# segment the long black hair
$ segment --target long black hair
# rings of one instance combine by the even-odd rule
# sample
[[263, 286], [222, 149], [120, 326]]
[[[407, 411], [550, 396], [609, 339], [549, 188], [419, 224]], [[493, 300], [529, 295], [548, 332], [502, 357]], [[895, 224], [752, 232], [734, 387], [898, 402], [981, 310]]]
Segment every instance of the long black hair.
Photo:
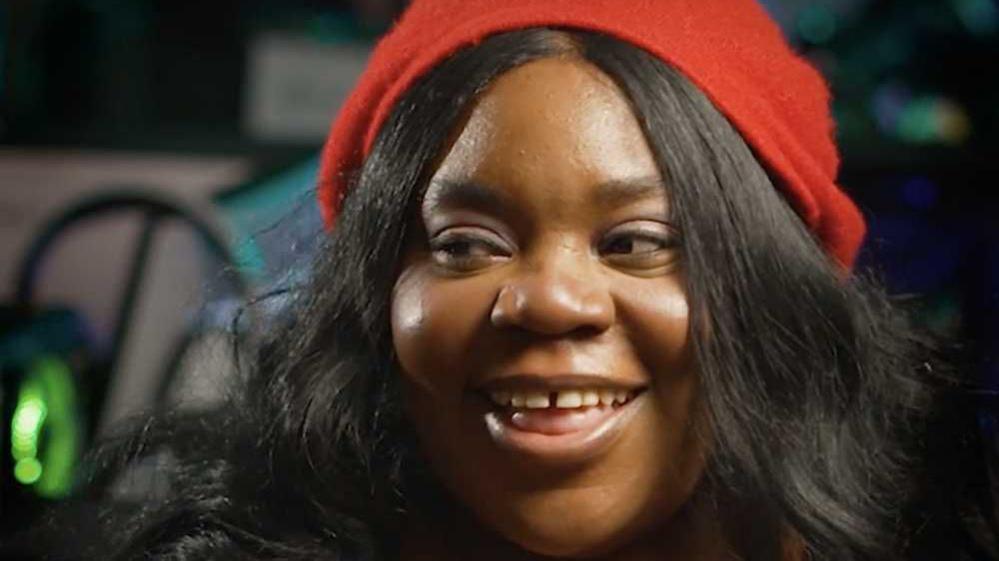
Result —
[[[399, 534], [410, 512], [441, 497], [424, 468], [400, 407], [388, 309], [409, 222], [434, 160], [473, 99], [499, 74], [532, 60], [560, 55], [586, 59], [614, 79], [629, 99], [670, 188], [671, 210], [682, 235], [693, 344], [713, 441], [708, 478], [714, 490], [752, 508], [760, 537], [740, 553], [750, 559], [777, 559], [786, 540], [799, 542], [813, 559], [985, 558], [985, 550], [965, 530], [961, 479], [929, 468], [933, 423], [944, 421], [948, 394], [964, 390], [936, 368], [932, 351], [873, 281], [846, 275], [824, 252], [735, 129], [682, 74], [640, 49], [593, 32], [534, 29], [498, 34], [447, 59], [410, 90], [396, 106], [355, 178], [335, 228], [323, 243], [306, 286], [293, 288], [294, 300], [280, 320], [269, 323], [237, 395], [212, 414], [167, 414], [95, 457], [106, 472], [121, 463], [108, 461], [168, 448], [174, 460], [165, 499], [118, 516], [108, 508], [110, 545], [102, 541], [100, 557], [118, 559], [190, 560], [211, 558], [305, 560], [383, 559], [398, 556]], [[968, 448], [952, 439], [946, 460], [954, 464]]]

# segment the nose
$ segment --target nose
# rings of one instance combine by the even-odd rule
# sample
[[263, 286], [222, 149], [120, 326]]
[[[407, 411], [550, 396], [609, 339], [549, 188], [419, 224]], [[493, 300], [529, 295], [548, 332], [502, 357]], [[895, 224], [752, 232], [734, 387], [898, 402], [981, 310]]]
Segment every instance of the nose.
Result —
[[585, 331], [604, 332], [615, 322], [615, 305], [605, 280], [594, 270], [597, 265], [590, 262], [588, 256], [560, 256], [540, 260], [536, 266], [526, 266], [503, 284], [498, 293], [492, 309], [490, 318], [493, 325], [502, 328], [513, 327], [544, 335], [564, 335], [580, 330]]

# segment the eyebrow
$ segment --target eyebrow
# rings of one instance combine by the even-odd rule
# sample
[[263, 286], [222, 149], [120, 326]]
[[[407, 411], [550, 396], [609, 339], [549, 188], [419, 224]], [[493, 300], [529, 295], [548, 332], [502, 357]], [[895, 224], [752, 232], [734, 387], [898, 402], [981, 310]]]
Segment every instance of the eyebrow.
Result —
[[432, 208], [438, 207], [451, 208], [469, 208], [486, 212], [499, 210], [506, 211], [513, 209], [513, 202], [505, 192], [471, 180], [457, 180], [439, 179], [432, 182], [426, 193], [424, 203], [429, 203]]
[[[433, 180], [423, 203], [429, 202], [431, 207], [456, 208], [468, 208], [485, 212], [514, 212], [516, 206], [508, 194], [504, 191], [473, 180], [460, 180], [439, 179]], [[661, 178], [657, 176], [644, 176], [638, 177], [606, 181], [597, 186], [593, 198], [594, 202], [601, 206], [618, 206], [641, 199], [665, 197], [665, 187]]]
[[629, 178], [621, 180], [611, 180], [598, 185], [595, 196], [595, 201], [602, 206], [620, 206], [627, 203], [646, 198], [666, 198], [666, 188], [661, 178], [657, 176], [642, 176], [644, 177]]

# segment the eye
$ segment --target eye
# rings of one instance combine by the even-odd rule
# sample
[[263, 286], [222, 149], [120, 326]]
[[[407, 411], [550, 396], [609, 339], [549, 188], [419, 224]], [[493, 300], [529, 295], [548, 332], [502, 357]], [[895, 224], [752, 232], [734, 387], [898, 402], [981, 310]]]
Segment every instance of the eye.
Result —
[[496, 235], [480, 229], [449, 229], [434, 237], [429, 244], [433, 259], [437, 264], [447, 268], [466, 271], [486, 266], [496, 261], [509, 257], [511, 253], [504, 242]]
[[618, 235], [611, 239], [603, 248], [604, 252], [612, 254], [623, 254], [628, 255], [647, 254], [668, 248], [669, 241], [653, 237], [640, 234], [626, 234], [624, 235]]
[[633, 223], [617, 228], [606, 235], [599, 247], [600, 254], [608, 261], [628, 266], [653, 267], [670, 263], [675, 259], [679, 245], [679, 236], [673, 228], [663, 223], [645, 221], [638, 223]]

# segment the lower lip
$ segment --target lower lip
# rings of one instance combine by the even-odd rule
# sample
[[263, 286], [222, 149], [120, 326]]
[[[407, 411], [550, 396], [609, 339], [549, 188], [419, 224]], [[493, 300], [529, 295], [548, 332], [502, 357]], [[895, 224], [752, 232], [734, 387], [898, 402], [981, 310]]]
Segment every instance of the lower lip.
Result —
[[622, 405], [614, 406], [601, 405], [579, 409], [501, 410], [491, 409], [485, 413], [484, 418], [489, 436], [500, 449], [535, 460], [555, 464], [569, 464], [587, 461], [607, 451], [621, 435], [644, 401], [645, 395], [644, 391]]

